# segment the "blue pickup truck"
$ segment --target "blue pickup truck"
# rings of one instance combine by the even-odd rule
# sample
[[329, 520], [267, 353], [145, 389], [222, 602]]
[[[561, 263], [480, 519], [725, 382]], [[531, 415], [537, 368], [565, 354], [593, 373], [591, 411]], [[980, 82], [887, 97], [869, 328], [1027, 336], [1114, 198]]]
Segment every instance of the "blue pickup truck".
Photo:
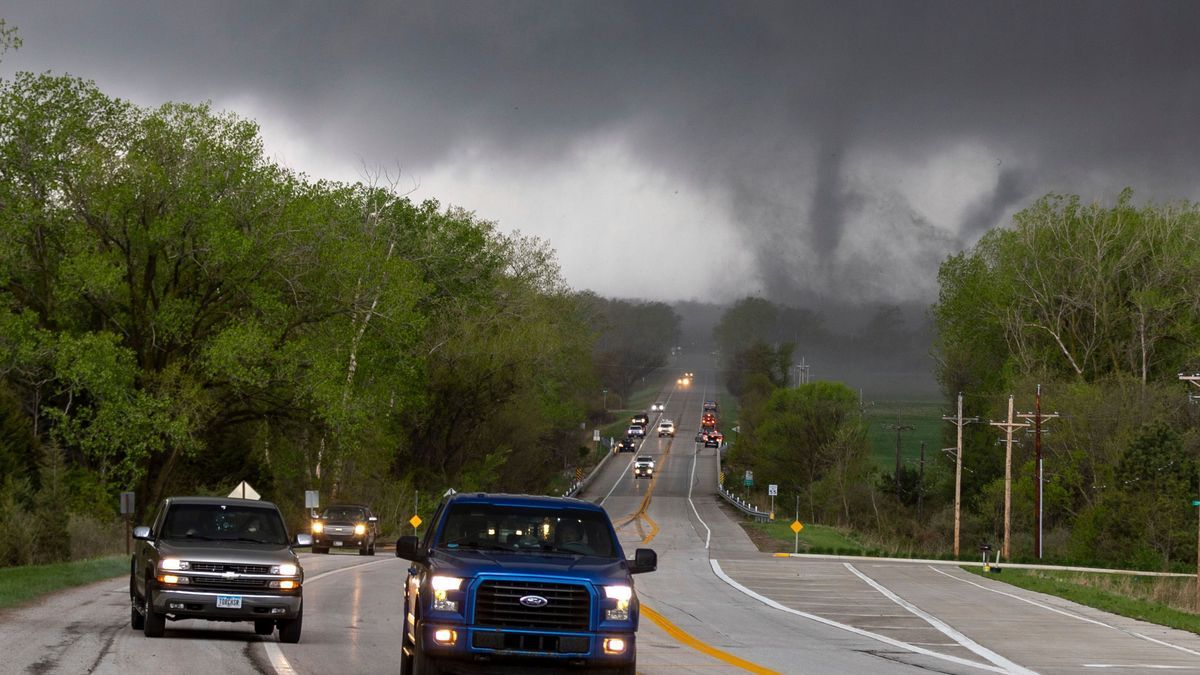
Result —
[[423, 538], [408, 535], [397, 540], [396, 555], [412, 562], [405, 588], [401, 673], [520, 672], [542, 668], [634, 674], [639, 605], [631, 575], [656, 570], [658, 558], [652, 549], [637, 549], [633, 560], [626, 559], [607, 513], [597, 505], [577, 499], [479, 493], [452, 495], [441, 502]]

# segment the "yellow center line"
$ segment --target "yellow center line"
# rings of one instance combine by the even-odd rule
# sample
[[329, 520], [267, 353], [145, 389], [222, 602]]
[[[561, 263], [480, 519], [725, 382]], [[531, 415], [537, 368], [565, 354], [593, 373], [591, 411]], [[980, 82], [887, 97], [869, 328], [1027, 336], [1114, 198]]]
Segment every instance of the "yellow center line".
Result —
[[641, 612], [674, 639], [694, 649], [726, 663], [752, 673], [763, 675], [778, 675], [778, 671], [768, 669], [709, 645], [692, 636], [675, 625], [663, 616], [643, 603], [640, 607]]

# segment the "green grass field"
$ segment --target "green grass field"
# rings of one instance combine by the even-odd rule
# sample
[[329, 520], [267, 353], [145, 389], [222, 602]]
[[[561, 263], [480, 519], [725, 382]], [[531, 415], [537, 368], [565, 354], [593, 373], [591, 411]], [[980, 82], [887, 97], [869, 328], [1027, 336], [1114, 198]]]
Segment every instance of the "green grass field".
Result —
[[[817, 525], [805, 525], [799, 535], [799, 553], [824, 553], [854, 555], [864, 554], [864, 547], [848, 534], [833, 527]], [[768, 550], [774, 552], [793, 552], [796, 542], [796, 536], [790, 528], [792, 518], [779, 513], [776, 521], [764, 523], [747, 521], [743, 525], [761, 550]]]
[[969, 567], [966, 571], [1026, 589], [1060, 597], [1108, 612], [1165, 626], [1200, 634], [1200, 615], [1195, 614], [1195, 579], [1176, 577], [1140, 577], [1128, 575], [1037, 570], [1005, 569], [1000, 573], [984, 573], [979, 568]]
[[5, 568], [0, 568], [0, 608], [15, 606], [45, 594], [127, 574], [129, 570], [129, 559], [122, 555], [88, 560], [42, 565]]
[[897, 399], [869, 401], [864, 414], [868, 427], [867, 434], [875, 464], [890, 475], [894, 470], [896, 450], [896, 431], [892, 428], [896, 425], [915, 427], [901, 432], [901, 460], [914, 468], [918, 466], [921, 441], [926, 442], [926, 461], [930, 462], [943, 446], [942, 434], [949, 424], [940, 418], [947, 413], [944, 403], [935, 400], [915, 398], [909, 399]]

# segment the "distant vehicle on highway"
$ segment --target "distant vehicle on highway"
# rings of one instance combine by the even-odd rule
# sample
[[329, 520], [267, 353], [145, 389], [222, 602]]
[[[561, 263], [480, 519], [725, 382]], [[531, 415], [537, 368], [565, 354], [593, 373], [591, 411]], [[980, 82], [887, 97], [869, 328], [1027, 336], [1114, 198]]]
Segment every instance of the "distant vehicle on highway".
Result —
[[665, 436], [674, 437], [676, 432], [674, 422], [670, 420], [662, 420], [658, 426], [658, 436], [661, 437]]
[[651, 412], [661, 412], [665, 411], [665, 404], [656, 402], [651, 405]]
[[269, 635], [278, 627], [280, 642], [296, 643], [300, 640], [303, 616], [302, 587], [304, 573], [292, 546], [311, 546], [311, 536], [301, 532], [290, 538], [279, 510], [272, 502], [244, 499], [203, 497], [170, 497], [163, 501], [151, 526], [134, 527], [135, 548], [130, 567], [131, 627], [149, 637], [162, 637], [167, 620], [198, 619], [217, 621], [252, 621], [258, 635]]
[[707, 432], [704, 442], [704, 447], [714, 447], [719, 448], [723, 441], [723, 435], [721, 432], [714, 429]]
[[652, 478], [654, 471], [655, 463], [651, 456], [638, 456], [634, 463], [633, 472], [635, 478]]
[[718, 409], [717, 401], [711, 400], [706, 400], [703, 404], [703, 411], [716, 413]]
[[631, 437], [627, 437], [618, 442], [616, 449], [617, 452], [636, 452], [637, 448], [637, 441]]
[[628, 427], [627, 432], [627, 437], [644, 438], [646, 433], [645, 426], [637, 424], [633, 424]]
[[717, 422], [716, 416], [712, 412], [707, 412], [703, 414], [701, 421], [701, 428], [706, 430], [715, 429]]
[[476, 493], [452, 495], [438, 507], [425, 537], [403, 536], [396, 543], [396, 556], [411, 561], [408, 578], [401, 588], [405, 598], [394, 619], [402, 635], [399, 669], [401, 674], [502, 672], [611, 673], [633, 675], [636, 670], [636, 637], [640, 606], [631, 575], [655, 571], [658, 559], [652, 549], [636, 549], [633, 560], [626, 560], [606, 511], [593, 503], [572, 499]]
[[645, 413], [638, 413], [631, 418], [631, 423], [644, 426], [649, 424], [649, 416]]
[[316, 554], [328, 554], [331, 548], [356, 548], [360, 555], [374, 555], [378, 530], [378, 519], [366, 505], [345, 504], [328, 506], [321, 515], [310, 524], [313, 537], [312, 552]]

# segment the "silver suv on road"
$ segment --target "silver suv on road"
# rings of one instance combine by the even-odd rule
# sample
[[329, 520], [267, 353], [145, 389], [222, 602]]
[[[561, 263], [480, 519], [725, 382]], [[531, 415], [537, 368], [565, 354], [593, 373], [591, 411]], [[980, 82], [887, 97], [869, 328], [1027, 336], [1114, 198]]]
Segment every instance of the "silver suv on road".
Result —
[[291, 546], [311, 546], [311, 535], [301, 533], [290, 539], [278, 507], [269, 502], [245, 499], [198, 497], [172, 497], [163, 501], [151, 526], [137, 526], [132, 533], [137, 541], [130, 570], [131, 627], [142, 630], [147, 637], [162, 637], [167, 620], [196, 619], [239, 622], [253, 621], [256, 634], [269, 635], [278, 627], [280, 642], [295, 643], [300, 639], [303, 614], [303, 571]]

